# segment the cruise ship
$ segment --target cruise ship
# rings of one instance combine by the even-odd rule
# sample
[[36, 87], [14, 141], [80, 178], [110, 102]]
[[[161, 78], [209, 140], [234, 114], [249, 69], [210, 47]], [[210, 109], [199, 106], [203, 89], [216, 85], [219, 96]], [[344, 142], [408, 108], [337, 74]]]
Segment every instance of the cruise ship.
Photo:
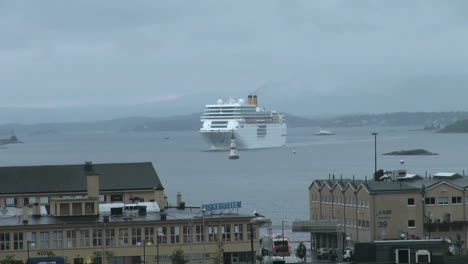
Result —
[[203, 115], [201, 117], [202, 126], [200, 132], [209, 145], [211, 150], [228, 150], [233, 136], [238, 149], [249, 149], [279, 147], [286, 144], [287, 126], [285, 122], [284, 116], [275, 111], [267, 111], [258, 106], [257, 95], [248, 95], [247, 104], [243, 98], [238, 100], [231, 98], [225, 102], [219, 99], [216, 104], [206, 105]]

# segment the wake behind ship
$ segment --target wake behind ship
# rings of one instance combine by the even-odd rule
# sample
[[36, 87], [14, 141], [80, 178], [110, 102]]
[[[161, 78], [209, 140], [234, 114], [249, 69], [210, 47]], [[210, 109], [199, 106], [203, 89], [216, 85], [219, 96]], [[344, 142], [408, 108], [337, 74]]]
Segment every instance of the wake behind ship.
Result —
[[283, 116], [275, 111], [267, 111], [258, 107], [257, 95], [249, 95], [246, 104], [243, 98], [238, 100], [230, 98], [226, 103], [219, 99], [216, 104], [206, 105], [204, 113], [201, 117], [202, 126], [200, 132], [209, 145], [211, 150], [225, 150], [229, 149], [232, 135], [236, 140], [237, 149], [248, 149], [278, 147], [285, 145], [287, 132], [287, 126]]

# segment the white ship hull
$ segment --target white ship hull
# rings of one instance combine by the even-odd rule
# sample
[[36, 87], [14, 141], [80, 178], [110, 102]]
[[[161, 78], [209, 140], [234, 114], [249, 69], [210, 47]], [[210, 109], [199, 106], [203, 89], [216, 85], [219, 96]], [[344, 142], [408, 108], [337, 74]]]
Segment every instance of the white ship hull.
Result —
[[200, 131], [203, 137], [208, 144], [211, 150], [226, 150], [230, 149], [231, 137], [233, 133], [236, 140], [237, 149], [250, 149], [263, 148], [280, 147], [285, 145], [286, 141], [287, 129], [286, 124], [282, 123], [278, 124], [266, 124], [266, 135], [261, 136], [257, 135], [257, 129], [258, 125], [254, 124], [247, 124], [243, 126], [232, 129], [219, 130], [207, 129], [206, 130], [202, 129]]

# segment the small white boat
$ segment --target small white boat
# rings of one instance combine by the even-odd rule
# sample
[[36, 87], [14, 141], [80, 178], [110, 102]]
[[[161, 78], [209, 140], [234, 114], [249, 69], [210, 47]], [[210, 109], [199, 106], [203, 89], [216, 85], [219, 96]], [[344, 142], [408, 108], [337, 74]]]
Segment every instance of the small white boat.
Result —
[[314, 134], [317, 135], [333, 135], [336, 134], [330, 131], [331, 130], [321, 128], [318, 133]]

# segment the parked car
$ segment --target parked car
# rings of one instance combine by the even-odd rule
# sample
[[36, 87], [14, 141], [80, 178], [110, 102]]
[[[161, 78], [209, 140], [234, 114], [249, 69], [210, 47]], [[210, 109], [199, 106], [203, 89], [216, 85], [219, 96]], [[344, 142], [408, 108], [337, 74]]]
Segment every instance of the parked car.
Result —
[[343, 260], [345, 261], [349, 261], [353, 259], [353, 250], [349, 248], [346, 248], [344, 251], [343, 256]]
[[328, 254], [328, 259], [333, 260], [331, 261], [335, 261], [336, 260], [338, 256], [337, 254], [339, 251], [338, 249], [334, 248], [330, 248]]
[[325, 248], [319, 248], [317, 251], [317, 258], [320, 259], [327, 259], [329, 255], [329, 249]]

